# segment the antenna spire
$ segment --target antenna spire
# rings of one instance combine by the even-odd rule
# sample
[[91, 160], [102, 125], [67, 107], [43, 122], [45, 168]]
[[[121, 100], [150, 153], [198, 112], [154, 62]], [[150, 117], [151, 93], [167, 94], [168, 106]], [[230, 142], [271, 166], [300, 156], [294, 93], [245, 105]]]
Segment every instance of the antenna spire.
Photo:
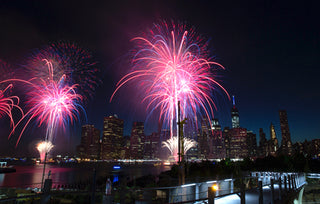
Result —
[[233, 94], [232, 98], [233, 102], [233, 106], [235, 106], [235, 96]]

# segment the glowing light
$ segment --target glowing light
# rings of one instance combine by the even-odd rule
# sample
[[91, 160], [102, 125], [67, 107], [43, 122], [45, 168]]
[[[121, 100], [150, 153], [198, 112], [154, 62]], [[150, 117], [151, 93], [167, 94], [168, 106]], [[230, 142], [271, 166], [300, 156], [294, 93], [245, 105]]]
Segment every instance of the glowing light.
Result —
[[[172, 137], [166, 141], [162, 142], [162, 147], [165, 147], [169, 149], [171, 153], [175, 160], [176, 161], [178, 161], [178, 137]], [[186, 154], [191, 148], [196, 146], [197, 144], [197, 142], [192, 139], [186, 138], [183, 139], [184, 145], [184, 153]]]
[[193, 183], [191, 184], [187, 184], [180, 186], [182, 187], [186, 187], [195, 186], [197, 184]]
[[163, 124], [170, 126], [170, 132], [172, 138], [173, 136], [173, 131], [177, 126], [177, 105], [179, 100], [181, 102], [182, 112], [182, 117], [192, 121], [196, 120], [197, 114], [204, 114], [208, 119], [213, 116], [213, 107], [215, 107], [214, 100], [212, 96], [212, 91], [222, 89], [230, 99], [227, 92], [215, 79], [213, 72], [214, 68], [224, 69], [222, 65], [208, 58], [207, 44], [191, 30], [187, 30], [185, 25], [168, 24], [164, 23], [162, 25], [156, 24], [146, 37], [137, 37], [132, 40], [138, 42], [138, 46], [133, 59], [133, 70], [122, 78], [117, 84], [116, 89], [112, 95], [110, 101], [114, 98], [116, 92], [122, 87], [129, 82], [137, 82], [145, 94], [143, 101], [147, 103], [147, 109], [151, 110], [150, 114], [156, 110], [160, 110], [160, 118], [168, 122]]
[[212, 189], [215, 191], [218, 191], [219, 190], [219, 186], [217, 184], [213, 184], [215, 185], [212, 185]]
[[52, 143], [49, 141], [43, 141], [37, 144], [37, 150], [39, 151], [40, 157], [40, 161], [43, 162], [44, 162], [45, 156], [45, 154], [50, 152], [50, 150], [54, 147]]
[[113, 166], [113, 169], [117, 169], [117, 170], [121, 169], [121, 167], [117, 165]]

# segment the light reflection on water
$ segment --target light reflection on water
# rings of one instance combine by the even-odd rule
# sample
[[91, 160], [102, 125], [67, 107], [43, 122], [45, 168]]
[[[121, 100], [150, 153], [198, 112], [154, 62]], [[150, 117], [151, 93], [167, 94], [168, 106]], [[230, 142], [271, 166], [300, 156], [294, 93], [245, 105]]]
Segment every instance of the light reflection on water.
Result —
[[[0, 187], [16, 187], [23, 188], [30, 187], [34, 188], [36, 187], [40, 189], [43, 172], [43, 164], [38, 165], [30, 166], [15, 166], [16, 172], [4, 174], [0, 174]], [[138, 165], [122, 166], [120, 171], [115, 171], [112, 169], [112, 165], [107, 165], [102, 167], [97, 167], [96, 172], [96, 178], [101, 178], [112, 177], [115, 179], [121, 179], [121, 176], [125, 178], [130, 180], [136, 178], [146, 175], [159, 175], [163, 171], [171, 170], [169, 166]], [[45, 178], [47, 178], [49, 170], [52, 172], [50, 177], [53, 181], [53, 185], [75, 184], [75, 183], [91, 181], [93, 177], [93, 172], [94, 167], [81, 168], [77, 167], [64, 167], [47, 164], [45, 171]]]

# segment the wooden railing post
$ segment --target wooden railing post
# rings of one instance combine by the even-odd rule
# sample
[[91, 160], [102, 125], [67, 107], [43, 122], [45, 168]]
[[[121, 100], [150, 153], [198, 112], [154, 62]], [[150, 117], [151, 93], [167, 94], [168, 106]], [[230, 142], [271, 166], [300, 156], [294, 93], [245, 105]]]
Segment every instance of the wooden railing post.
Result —
[[282, 194], [282, 183], [281, 176], [280, 174], [279, 181], [279, 200], [281, 200]]
[[287, 193], [287, 178], [288, 177], [284, 176], [284, 181], [285, 193]]
[[215, 194], [216, 193], [214, 189], [212, 187], [208, 187], [208, 204], [214, 204]]
[[271, 183], [271, 204], [274, 204], [275, 197], [274, 194], [274, 181], [272, 177], [270, 181]]
[[259, 204], [263, 204], [263, 194], [262, 181], [260, 181], [258, 182], [259, 186], [258, 184], [259, 188]]
[[243, 177], [241, 180], [240, 193], [241, 204], [245, 204], [245, 185]]

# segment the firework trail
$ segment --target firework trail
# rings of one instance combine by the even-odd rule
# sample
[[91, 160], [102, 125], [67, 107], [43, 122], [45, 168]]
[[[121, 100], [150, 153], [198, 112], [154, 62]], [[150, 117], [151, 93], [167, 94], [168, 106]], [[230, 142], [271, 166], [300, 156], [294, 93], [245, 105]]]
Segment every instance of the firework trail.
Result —
[[193, 30], [188, 31], [184, 25], [167, 24], [163, 22], [163, 25], [156, 24], [147, 37], [137, 37], [132, 40], [138, 42], [138, 48], [132, 61], [133, 65], [133, 70], [119, 81], [110, 101], [112, 100], [116, 92], [122, 87], [129, 82], [137, 82], [146, 95], [142, 102], [147, 102], [147, 107], [150, 111], [150, 114], [156, 110], [160, 110], [160, 116], [159, 120], [163, 119], [170, 128], [171, 138], [173, 135], [173, 131], [177, 125], [177, 105], [179, 100], [181, 104], [182, 117], [196, 123], [197, 114], [204, 114], [209, 120], [213, 115], [213, 108], [215, 105], [212, 96], [212, 92], [221, 89], [230, 98], [227, 92], [215, 79], [213, 72], [214, 68], [224, 69], [222, 65], [208, 58], [207, 43], [203, 43], [203, 40], [195, 34]]
[[65, 81], [70, 85], [74, 84], [78, 84], [77, 88], [77, 93], [81, 94], [84, 101], [92, 97], [95, 89], [101, 82], [98, 78], [100, 71], [97, 67], [97, 64], [90, 52], [86, 50], [81, 48], [74, 43], [59, 41], [61, 42], [54, 43], [41, 49], [36, 51], [30, 58], [28, 63], [27, 68], [34, 77], [45, 79], [49, 76], [42, 70], [46, 70], [46, 66], [42, 62], [43, 59], [46, 59], [51, 62], [54, 68], [53, 73], [53, 80], [58, 81], [63, 76], [65, 77]]
[[[8, 84], [8, 82], [0, 80], [0, 118], [4, 117], [6, 114], [10, 119], [10, 124], [13, 128], [15, 125], [14, 120], [13, 118], [12, 111], [15, 107], [19, 112], [23, 118], [23, 111], [19, 106], [19, 101], [20, 101], [18, 96], [11, 96], [11, 91], [13, 87], [13, 84], [11, 83]], [[12, 76], [12, 72], [11, 72], [8, 64], [1, 60], [0, 61], [0, 73], [1, 79], [7, 79], [7, 78]], [[11, 130], [14, 131], [14, 130], [15, 129]]]
[[[162, 142], [162, 147], [165, 147], [169, 149], [171, 153], [172, 156], [174, 157], [175, 161], [178, 161], [178, 137], [173, 137], [167, 140]], [[184, 153], [186, 154], [188, 150], [197, 145], [197, 142], [195, 140], [187, 138], [183, 138], [184, 146]]]
[[[32, 119], [37, 119], [40, 127], [43, 123], [47, 126], [46, 130], [46, 141], [52, 141], [55, 135], [55, 131], [58, 126], [61, 126], [65, 129], [68, 124], [79, 118], [79, 108], [85, 112], [83, 108], [80, 104], [82, 97], [81, 95], [77, 94], [75, 90], [77, 86], [76, 84], [69, 86], [65, 79], [65, 75], [62, 75], [59, 80], [55, 80], [54, 74], [54, 67], [52, 63], [45, 59], [41, 61], [47, 66], [47, 74], [46, 78], [34, 78], [28, 81], [21, 80], [17, 80], [25, 83], [29, 85], [31, 90], [28, 93], [28, 99], [27, 103], [30, 109], [24, 116], [15, 126], [15, 128], [24, 121], [25, 122], [21, 132], [18, 138], [16, 145], [17, 146], [20, 140], [23, 133]], [[9, 139], [10, 138], [13, 132], [9, 135]]]
[[46, 153], [49, 153], [50, 151], [54, 146], [50, 141], [43, 141], [39, 143], [38, 142], [36, 149], [37, 147], [38, 152], [39, 150], [40, 160], [42, 164], [44, 162]]

